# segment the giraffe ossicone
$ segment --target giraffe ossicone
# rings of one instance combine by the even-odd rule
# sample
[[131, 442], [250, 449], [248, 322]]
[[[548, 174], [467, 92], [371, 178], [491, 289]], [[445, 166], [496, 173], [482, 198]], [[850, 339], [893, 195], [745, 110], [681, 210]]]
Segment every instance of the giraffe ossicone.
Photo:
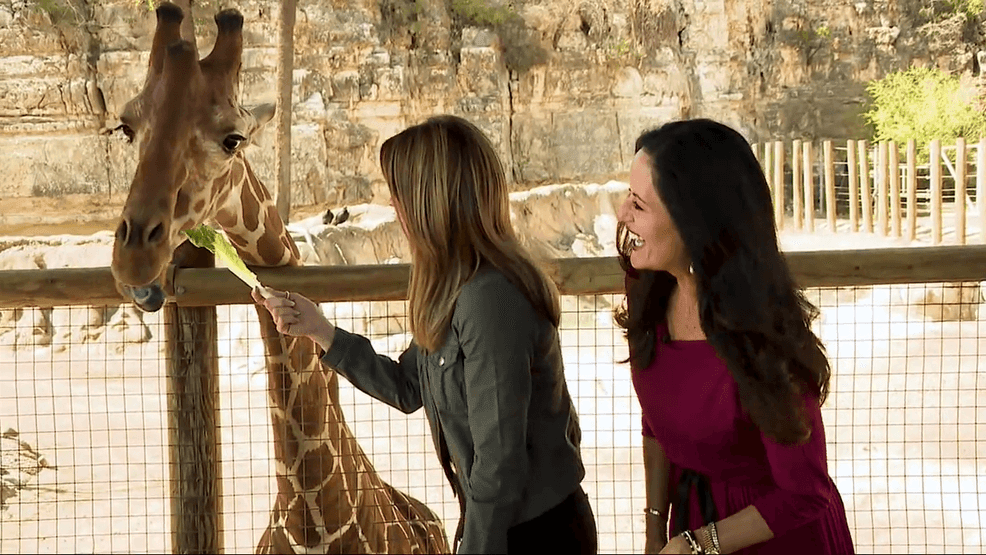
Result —
[[[241, 65], [243, 16], [233, 8], [221, 11], [214, 17], [219, 32], [211, 54], [199, 60], [188, 0], [180, 5], [164, 2], [156, 10], [157, 21], [145, 82], [140, 92], [124, 106], [117, 129], [138, 146], [139, 160], [115, 235], [112, 271], [122, 294], [144, 310], [154, 311], [164, 306], [167, 274], [176, 250], [186, 238], [182, 231], [213, 222], [221, 226], [246, 264], [266, 267], [300, 265], [300, 257], [268, 191], [255, 175], [242, 152], [274, 114], [273, 104], [248, 110], [239, 104], [239, 74]], [[337, 401], [337, 374], [321, 365], [312, 341], [279, 334], [267, 310], [257, 307], [265, 350], [273, 432], [277, 491], [269, 524], [258, 543], [257, 552], [409, 553], [450, 551], [444, 528], [436, 514], [419, 501], [387, 484], [376, 472], [347, 425]]]

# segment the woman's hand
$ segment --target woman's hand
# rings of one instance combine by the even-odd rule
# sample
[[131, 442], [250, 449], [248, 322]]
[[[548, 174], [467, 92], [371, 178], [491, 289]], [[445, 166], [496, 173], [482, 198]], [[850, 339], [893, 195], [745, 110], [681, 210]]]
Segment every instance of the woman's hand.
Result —
[[274, 321], [277, 331], [287, 335], [308, 337], [321, 346], [323, 350], [328, 350], [332, 343], [336, 329], [322, 314], [318, 306], [310, 300], [299, 294], [266, 288], [271, 297], [265, 299], [257, 289], [252, 290], [251, 294], [255, 302], [265, 307], [270, 313]]
[[659, 551], [660, 554], [691, 554], [692, 552], [691, 548], [687, 541], [681, 535], [677, 535], [669, 540], [662, 550]]

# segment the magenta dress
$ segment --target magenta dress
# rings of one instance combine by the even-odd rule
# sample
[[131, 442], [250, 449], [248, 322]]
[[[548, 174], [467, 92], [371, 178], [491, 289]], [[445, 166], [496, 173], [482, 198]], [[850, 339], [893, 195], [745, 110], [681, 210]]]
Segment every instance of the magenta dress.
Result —
[[[817, 398], [806, 396], [806, 406], [812, 429], [809, 441], [801, 446], [783, 446], [763, 435], [741, 408], [736, 384], [724, 363], [707, 341], [657, 341], [655, 359], [647, 368], [633, 371], [633, 383], [642, 408], [644, 436], [652, 437], [661, 444], [671, 465], [668, 491], [672, 501], [671, 522], [675, 522], [679, 509], [674, 500], [683, 468], [706, 475], [719, 520], [752, 505], [756, 507], [773, 533], [774, 539], [735, 552], [745, 554], [851, 554], [854, 550], [842, 499], [827, 470], [825, 434]], [[687, 509], [689, 530], [703, 526], [696, 489], [692, 488]], [[666, 324], [660, 324], [657, 338], [666, 337]]]

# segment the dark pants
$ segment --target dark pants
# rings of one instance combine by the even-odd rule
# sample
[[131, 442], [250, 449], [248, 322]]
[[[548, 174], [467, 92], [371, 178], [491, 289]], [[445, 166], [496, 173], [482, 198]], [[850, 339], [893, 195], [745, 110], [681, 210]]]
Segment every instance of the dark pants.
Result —
[[538, 517], [511, 527], [507, 533], [507, 553], [511, 555], [522, 554], [569, 553], [587, 555], [595, 555], [597, 551], [597, 533], [595, 521], [588, 499], [580, 486], [576, 491], [556, 506]]

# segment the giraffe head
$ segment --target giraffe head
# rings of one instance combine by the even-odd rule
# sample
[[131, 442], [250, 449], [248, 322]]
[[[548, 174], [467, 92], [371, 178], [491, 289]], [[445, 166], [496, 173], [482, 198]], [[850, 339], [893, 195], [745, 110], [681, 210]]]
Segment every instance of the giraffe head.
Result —
[[166, 1], [156, 9], [157, 24], [144, 85], [140, 93], [125, 105], [117, 128], [139, 147], [138, 163], [115, 235], [111, 269], [120, 292], [144, 310], [155, 311], [166, 301], [163, 287], [169, 263], [175, 250], [185, 239], [184, 231], [206, 221], [215, 215], [229, 190], [231, 169], [262, 127], [274, 115], [273, 105], [265, 104], [251, 111], [239, 106], [239, 74], [241, 63], [243, 17], [233, 9], [222, 10], [215, 17], [218, 33], [214, 48], [208, 56], [199, 60], [191, 17], [185, 18], [181, 7]]

